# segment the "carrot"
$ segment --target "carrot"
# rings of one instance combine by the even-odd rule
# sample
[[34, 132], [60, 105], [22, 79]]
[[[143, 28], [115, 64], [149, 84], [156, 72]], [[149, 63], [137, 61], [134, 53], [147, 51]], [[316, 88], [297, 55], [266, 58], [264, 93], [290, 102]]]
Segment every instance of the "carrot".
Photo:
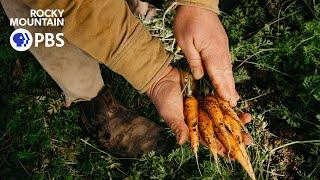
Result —
[[230, 105], [229, 102], [222, 99], [216, 94], [215, 96], [218, 101], [219, 107], [227, 114], [237, 121], [244, 130], [246, 130], [246, 129], [244, 125], [240, 119], [237, 114]]
[[212, 121], [214, 131], [217, 135], [221, 142], [225, 145], [228, 150], [231, 149], [231, 146], [228, 139], [229, 135], [228, 136], [228, 131], [223, 121], [223, 114], [221, 110], [218, 105], [213, 102], [217, 100], [212, 96], [208, 96], [204, 98], [204, 104], [203, 102], [204, 109], [209, 115]]
[[198, 122], [198, 102], [196, 98], [192, 96], [189, 96], [184, 99], [184, 112], [185, 120], [189, 130], [189, 136], [191, 147], [191, 149], [195, 156], [197, 163], [199, 172], [201, 173], [199, 166], [198, 159], [199, 137]]
[[198, 103], [196, 99], [192, 96], [190, 97], [186, 97], [184, 101], [184, 110], [185, 120], [189, 130], [189, 134], [191, 146], [191, 148], [194, 154], [197, 154], [199, 146], [199, 140], [198, 133], [199, 135], [198, 126]]
[[[249, 158], [248, 154], [247, 156], [246, 148], [243, 142], [242, 135], [242, 129], [238, 122], [229, 115], [228, 114], [224, 114], [224, 123], [228, 130], [236, 141], [237, 142], [242, 153]], [[250, 163], [250, 160], [249, 161]]]
[[235, 120], [228, 114], [224, 114], [224, 123], [227, 128], [236, 139], [237, 140], [239, 144], [243, 142], [242, 137], [242, 129], [241, 127], [236, 120]]
[[243, 144], [241, 143], [239, 144], [236, 139], [227, 129], [224, 124], [223, 119], [224, 119], [223, 114], [219, 106], [219, 103], [217, 99], [213, 96], [207, 96], [204, 100], [204, 109], [208, 114], [211, 119], [212, 119], [214, 131], [219, 139], [226, 148], [233, 158], [235, 158], [242, 166], [246, 171], [250, 177], [254, 180], [256, 179], [250, 161], [249, 157], [247, 153]]
[[215, 161], [218, 169], [218, 148], [217, 139], [214, 133], [212, 122], [207, 113], [202, 109], [201, 104], [200, 107], [198, 111], [199, 115], [199, 128], [200, 134], [204, 141], [208, 147], [210, 151], [213, 155]]

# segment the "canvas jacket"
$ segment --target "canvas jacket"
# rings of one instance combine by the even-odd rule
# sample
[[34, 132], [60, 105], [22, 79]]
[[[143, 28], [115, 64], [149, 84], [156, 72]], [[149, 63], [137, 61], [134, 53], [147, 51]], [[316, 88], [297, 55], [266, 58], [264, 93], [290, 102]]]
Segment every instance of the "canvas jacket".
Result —
[[[64, 14], [65, 24], [63, 28], [64, 37], [70, 42], [78, 47], [91, 56], [107, 66], [115, 72], [121, 75], [135, 88], [141, 92], [145, 92], [150, 86], [153, 83], [158, 79], [157, 75], [161, 74], [170, 63], [172, 59], [172, 55], [165, 50], [161, 42], [156, 38], [151, 36], [138, 19], [134, 17], [124, 0], [22, 0], [26, 5], [34, 9], [64, 9]], [[177, 0], [177, 5], [189, 5], [201, 7], [219, 13], [218, 4], [218, 0]]]

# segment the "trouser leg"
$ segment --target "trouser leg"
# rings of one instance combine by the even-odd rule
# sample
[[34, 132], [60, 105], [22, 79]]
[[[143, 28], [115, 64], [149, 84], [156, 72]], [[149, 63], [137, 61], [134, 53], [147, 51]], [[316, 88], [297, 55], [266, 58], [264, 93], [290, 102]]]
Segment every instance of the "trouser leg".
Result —
[[[43, 43], [38, 48], [33, 47], [29, 49], [41, 65], [55, 81], [64, 92], [66, 100], [66, 106], [69, 106], [74, 100], [90, 100], [95, 97], [104, 85], [102, 77], [100, 72], [99, 63], [80, 49], [69, 43], [65, 39], [65, 45], [60, 48], [57, 47], [45, 48]], [[1, 0], [1, 3], [6, 13], [9, 18], [20, 18], [29, 16], [29, 8], [23, 4], [21, 0]], [[22, 27], [28, 30], [33, 34], [36, 32], [40, 32], [44, 33], [49, 32], [54, 34], [61, 32], [61, 28], [53, 27]]]

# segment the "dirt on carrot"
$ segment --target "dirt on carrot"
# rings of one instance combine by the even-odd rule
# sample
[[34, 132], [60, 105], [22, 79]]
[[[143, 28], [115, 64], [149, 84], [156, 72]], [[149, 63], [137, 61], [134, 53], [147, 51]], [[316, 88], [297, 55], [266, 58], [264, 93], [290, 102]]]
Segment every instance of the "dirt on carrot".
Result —
[[[253, 180], [256, 180], [255, 175], [248, 155], [244, 144], [242, 138], [242, 133], [243, 129], [238, 121], [234, 118], [233, 118], [232, 114], [236, 114], [234, 110], [229, 106], [226, 105], [225, 102], [221, 103], [215, 96], [211, 95], [205, 96], [204, 98], [200, 98], [199, 103], [196, 98], [189, 94], [189, 96], [186, 96], [184, 100], [184, 108], [185, 120], [188, 126], [189, 130], [190, 142], [192, 151], [196, 158], [198, 164], [198, 155], [199, 141], [201, 137], [213, 156], [219, 171], [218, 160], [218, 141], [220, 141], [227, 151], [227, 157], [236, 159], [240, 163], [244, 169]], [[201, 173], [200, 168], [199, 171]]]

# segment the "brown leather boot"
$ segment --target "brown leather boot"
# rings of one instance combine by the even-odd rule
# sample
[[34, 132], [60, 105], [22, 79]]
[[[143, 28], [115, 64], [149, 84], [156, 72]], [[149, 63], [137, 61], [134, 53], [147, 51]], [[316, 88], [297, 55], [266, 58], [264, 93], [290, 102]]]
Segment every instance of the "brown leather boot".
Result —
[[164, 128], [149, 120], [129, 110], [117, 102], [110, 92], [110, 90], [105, 90], [102, 94], [98, 96], [91, 101], [87, 102], [83, 102], [80, 104], [81, 110], [81, 120], [88, 131], [97, 137], [102, 146], [103, 146], [113, 154], [129, 157], [136, 157], [153, 150], [157, 153], [162, 154], [168, 152], [168, 141], [164, 134]]

